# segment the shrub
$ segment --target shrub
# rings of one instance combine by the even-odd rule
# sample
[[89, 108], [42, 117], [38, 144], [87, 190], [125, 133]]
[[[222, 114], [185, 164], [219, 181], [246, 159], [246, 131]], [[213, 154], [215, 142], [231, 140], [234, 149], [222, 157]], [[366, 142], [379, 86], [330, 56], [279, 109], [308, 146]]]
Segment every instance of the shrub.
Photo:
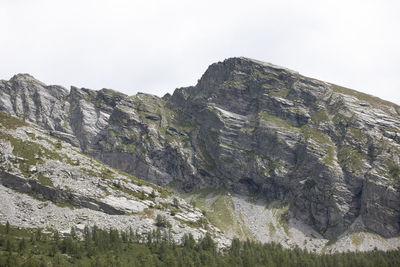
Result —
[[161, 227], [166, 228], [164, 227], [169, 227], [171, 226], [167, 219], [164, 215], [158, 214], [156, 218], [156, 225], [157, 227]]

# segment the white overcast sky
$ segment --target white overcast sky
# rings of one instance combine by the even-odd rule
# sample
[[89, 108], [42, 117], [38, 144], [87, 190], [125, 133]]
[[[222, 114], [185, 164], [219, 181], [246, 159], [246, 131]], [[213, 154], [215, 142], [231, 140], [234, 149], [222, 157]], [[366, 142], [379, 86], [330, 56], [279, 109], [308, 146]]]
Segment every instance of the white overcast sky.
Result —
[[400, 1], [380, 0], [291, 1], [287, 0], [259, 1], [218, 1], [198, 0], [194, 1], [116, 0], [0, 0], [0, 79], [8, 79], [17, 73], [29, 73], [47, 84], [58, 84], [67, 87], [71, 85], [95, 89], [110, 88], [132, 95], [139, 91], [156, 94], [161, 96], [168, 92], [172, 93], [175, 88], [195, 84], [210, 64], [233, 56], [244, 56], [284, 66], [309, 76], [372, 94], [400, 104]]

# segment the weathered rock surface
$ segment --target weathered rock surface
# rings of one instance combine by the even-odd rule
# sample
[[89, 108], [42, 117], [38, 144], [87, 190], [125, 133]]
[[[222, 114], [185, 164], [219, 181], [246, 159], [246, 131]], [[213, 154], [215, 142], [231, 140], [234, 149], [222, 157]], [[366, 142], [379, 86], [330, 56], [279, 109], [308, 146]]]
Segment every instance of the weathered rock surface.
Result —
[[184, 191], [207, 187], [223, 186], [239, 194], [257, 194], [266, 199], [280, 200], [289, 204], [288, 214], [312, 227], [326, 238], [338, 237], [358, 219], [362, 219], [365, 229], [386, 237], [392, 237], [398, 234], [400, 229], [400, 107], [392, 103], [348, 89], [306, 77], [281, 67], [245, 58], [232, 58], [210, 66], [196, 86], [176, 89], [172, 96], [168, 95], [162, 98], [144, 94], [129, 97], [111, 90], [96, 91], [72, 87], [70, 92], [59, 86], [47, 86], [28, 75], [16, 75], [9, 81], [0, 81], [0, 109], [38, 125], [55, 136], [79, 148], [84, 152], [111, 166], [160, 185], [169, 184]]
[[162, 188], [111, 168], [79, 152], [72, 145], [50, 136], [45, 132], [5, 113], [0, 112], [0, 194], [2, 201], [0, 208], [0, 222], [4, 224], [7, 220], [15, 226], [53, 228], [65, 233], [70, 231], [71, 227], [82, 228], [95, 225], [105, 228], [114, 228], [125, 231], [131, 229], [143, 236], [147, 233], [156, 229], [156, 221], [157, 215], [164, 216], [170, 227], [165, 226], [161, 231], [166, 231], [173, 240], [180, 242], [183, 235], [191, 233], [195, 238], [200, 238], [208, 231], [222, 248], [228, 244], [230, 240], [223, 236], [220, 230], [210, 224], [201, 211], [193, 207], [172, 193]]

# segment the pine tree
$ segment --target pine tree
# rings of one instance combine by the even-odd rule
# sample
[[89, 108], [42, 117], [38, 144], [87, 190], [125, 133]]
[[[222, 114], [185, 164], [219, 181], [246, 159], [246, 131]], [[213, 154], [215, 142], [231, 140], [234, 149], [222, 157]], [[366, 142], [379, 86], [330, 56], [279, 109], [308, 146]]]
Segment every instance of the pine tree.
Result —
[[231, 245], [230, 250], [229, 250], [232, 255], [239, 255], [239, 254], [241, 247], [241, 243], [239, 239], [235, 238], [232, 241]]
[[47, 254], [51, 257], [54, 257], [55, 256], [57, 251], [56, 246], [57, 245], [51, 245], [49, 249], [49, 253]]
[[7, 256], [6, 265], [7, 266], [17, 266], [18, 264], [17, 265], [17, 260], [15, 256], [10, 252], [9, 252]]
[[74, 239], [76, 239], [77, 238], [76, 231], [75, 227], [73, 226], [72, 225], [70, 232], [70, 236]]
[[10, 230], [10, 224], [8, 220], [6, 223], [6, 234], [9, 234]]
[[7, 239], [6, 246], [6, 251], [11, 253], [12, 251], [12, 244], [9, 239]]
[[191, 233], [189, 234], [185, 234], [182, 239], [183, 246], [186, 248], [190, 249], [194, 249], [196, 243], [194, 239], [192, 234]]
[[85, 243], [89, 243], [91, 240], [91, 232], [88, 226], [86, 225], [84, 229], [84, 230], [83, 234]]
[[42, 236], [42, 232], [40, 231], [42, 231], [39, 227], [39, 230], [38, 228], [36, 232], [35, 239], [36, 241], [40, 241]]
[[134, 234], [131, 226], [129, 229], [129, 243], [135, 242], [134, 241]]
[[26, 249], [26, 245], [25, 238], [22, 238], [19, 242], [18, 247], [18, 251], [20, 254]]
[[56, 244], [57, 246], [60, 238], [59, 233], [59, 232], [56, 230], [53, 235], [53, 238]]

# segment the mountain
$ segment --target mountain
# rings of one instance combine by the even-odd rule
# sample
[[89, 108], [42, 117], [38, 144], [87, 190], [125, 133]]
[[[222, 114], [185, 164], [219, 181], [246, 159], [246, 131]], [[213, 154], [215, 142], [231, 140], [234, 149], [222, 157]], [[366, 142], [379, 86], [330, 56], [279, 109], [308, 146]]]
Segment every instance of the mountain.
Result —
[[[111, 167], [160, 186], [169, 186], [179, 191], [184, 198], [204, 210], [211, 225], [216, 225], [228, 237], [252, 238], [265, 242], [272, 241], [281, 242], [289, 246], [299, 245], [311, 250], [322, 251], [328, 247], [329, 251], [382, 249], [399, 247], [400, 213], [400, 134], [400, 107], [387, 101], [336, 85], [303, 76], [296, 72], [274, 65], [246, 58], [232, 58], [211, 65], [195, 86], [176, 89], [173, 94], [161, 97], [140, 93], [132, 97], [109, 89], [95, 90], [72, 87], [70, 91], [60, 86], [47, 86], [27, 74], [19, 74], [6, 81], [0, 81], [0, 110], [22, 119], [25, 126], [10, 130], [3, 124], [2, 132], [3, 158], [19, 157], [11, 138], [15, 138], [21, 142], [42, 142], [38, 136], [54, 143], [68, 148], [67, 154], [75, 151], [70, 163], [61, 156], [57, 164], [49, 165], [51, 155], [41, 161], [3, 160], [2, 183], [7, 185], [7, 175], [14, 175], [41, 184], [39, 174], [60, 169], [68, 170], [83, 168], [74, 166], [78, 154], [80, 162], [89, 162], [91, 157], [99, 161], [92, 165], [84, 164], [86, 171], [72, 176], [88, 181], [100, 181], [102, 168], [118, 174]], [[86, 193], [80, 192], [86, 186], [64, 174], [47, 174], [56, 189], [67, 183], [72, 192], [102, 202], [108, 198], [112, 199], [116, 196], [111, 190], [96, 198], [97, 185]], [[187, 214], [197, 214], [197, 221], [202, 218], [200, 213], [184, 203]], [[13, 121], [9, 115], [3, 115], [5, 121]], [[28, 170], [33, 166], [38, 166], [33, 174]], [[22, 132], [34, 132], [33, 138]], [[11, 161], [12, 170], [6, 171]], [[10, 189], [22, 190], [8, 185]]]

